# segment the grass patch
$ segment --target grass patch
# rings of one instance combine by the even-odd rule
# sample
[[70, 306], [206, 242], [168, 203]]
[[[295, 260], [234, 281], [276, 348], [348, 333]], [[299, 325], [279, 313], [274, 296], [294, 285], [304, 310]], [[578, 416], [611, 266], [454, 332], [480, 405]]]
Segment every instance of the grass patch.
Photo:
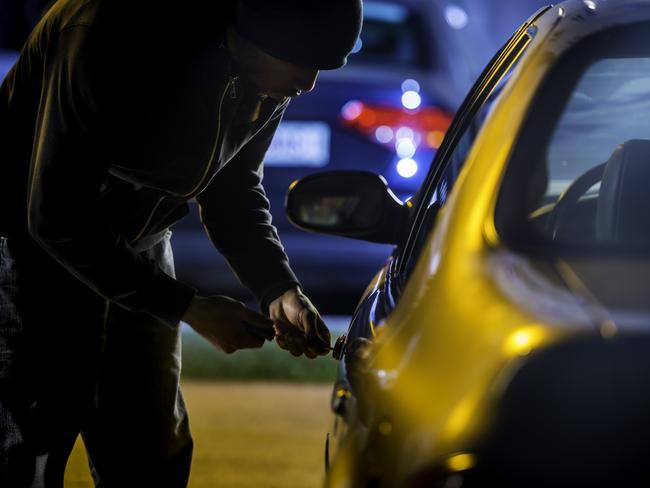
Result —
[[217, 350], [201, 337], [189, 329], [184, 329], [183, 334], [183, 362], [182, 377], [192, 379], [211, 379], [240, 381], [257, 380], [289, 381], [300, 382], [319, 382], [332, 383], [336, 377], [337, 363], [331, 356], [321, 357], [312, 360], [303, 356], [296, 358], [288, 352], [281, 349], [274, 343], [267, 342], [261, 349], [253, 350], [242, 350], [230, 355], [221, 352]]

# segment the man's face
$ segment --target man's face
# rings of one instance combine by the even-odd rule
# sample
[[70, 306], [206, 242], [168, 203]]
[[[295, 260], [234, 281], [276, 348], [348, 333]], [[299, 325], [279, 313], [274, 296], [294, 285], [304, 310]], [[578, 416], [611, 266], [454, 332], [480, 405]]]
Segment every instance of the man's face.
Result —
[[304, 68], [271, 56], [237, 34], [234, 29], [230, 29], [228, 35], [228, 43], [231, 53], [240, 65], [242, 76], [257, 89], [260, 95], [267, 96], [277, 99], [288, 97], [294, 97], [310, 91], [314, 88], [319, 71], [315, 69]]

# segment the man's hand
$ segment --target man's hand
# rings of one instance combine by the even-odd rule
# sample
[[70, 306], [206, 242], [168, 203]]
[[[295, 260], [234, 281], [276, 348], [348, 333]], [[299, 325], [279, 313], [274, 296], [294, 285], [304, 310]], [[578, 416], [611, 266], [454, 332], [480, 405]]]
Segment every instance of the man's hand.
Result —
[[242, 303], [228, 297], [222, 296], [201, 297], [197, 295], [191, 303], [182, 320], [190, 325], [193, 329], [216, 347], [227, 353], [231, 353], [239, 349], [252, 348], [260, 348], [266, 339], [271, 341], [274, 336], [273, 321], [262, 315], [248, 308]]
[[277, 344], [282, 348], [288, 350], [295, 356], [299, 356], [304, 353], [307, 357], [311, 358], [329, 353], [330, 333], [315, 307], [299, 288], [292, 288], [269, 304], [269, 313], [275, 327]]

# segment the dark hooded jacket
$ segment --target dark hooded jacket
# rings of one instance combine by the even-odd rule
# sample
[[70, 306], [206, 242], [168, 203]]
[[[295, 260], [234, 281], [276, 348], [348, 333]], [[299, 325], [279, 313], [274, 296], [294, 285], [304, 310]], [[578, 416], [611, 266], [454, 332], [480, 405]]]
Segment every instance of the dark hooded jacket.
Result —
[[196, 199], [207, 234], [241, 279], [264, 305], [297, 282], [271, 221], [268, 202], [262, 186], [262, 160], [288, 102], [261, 98], [243, 83], [225, 45], [225, 26], [232, 13], [232, 2], [129, 2], [125, 0], [59, 0], [38, 24], [0, 90], [0, 235], [32, 237], [71, 273], [106, 298], [136, 312], [146, 312], [171, 325], [177, 323], [197, 290], [166, 275], [156, 264], [143, 258], [138, 251], [145, 240], [159, 234], [187, 213], [189, 199]]

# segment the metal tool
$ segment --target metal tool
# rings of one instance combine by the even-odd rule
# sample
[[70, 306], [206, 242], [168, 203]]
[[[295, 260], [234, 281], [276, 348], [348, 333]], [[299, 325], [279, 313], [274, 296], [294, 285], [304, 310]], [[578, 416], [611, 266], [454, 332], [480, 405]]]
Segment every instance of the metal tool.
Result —
[[330, 347], [332, 354], [333, 358], [337, 360], [341, 360], [345, 353], [345, 346], [347, 337], [344, 333], [343, 335], [339, 336], [336, 341], [334, 347]]
[[328, 350], [332, 352], [333, 358], [337, 360], [341, 360], [345, 352], [345, 345], [347, 338], [345, 334], [338, 337], [336, 341], [334, 346], [330, 346], [323, 342], [323, 346]]

